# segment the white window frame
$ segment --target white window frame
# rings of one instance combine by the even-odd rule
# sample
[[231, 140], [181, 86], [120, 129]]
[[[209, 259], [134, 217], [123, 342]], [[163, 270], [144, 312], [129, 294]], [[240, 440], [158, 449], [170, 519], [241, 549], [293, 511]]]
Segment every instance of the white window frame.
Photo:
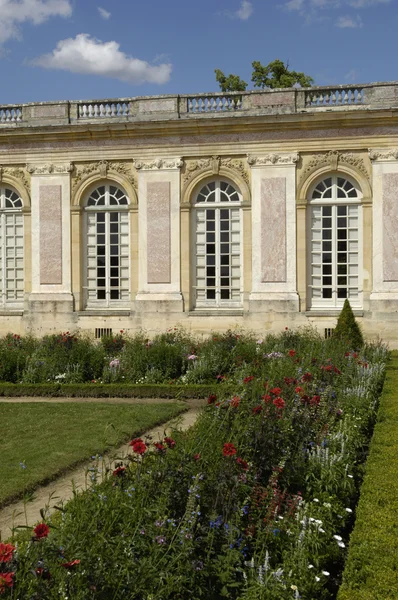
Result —
[[[201, 182], [196, 188], [193, 198], [191, 219], [192, 259], [192, 304], [194, 310], [215, 309], [242, 309], [243, 305], [243, 223], [242, 196], [237, 186], [227, 178], [221, 177], [215, 177]], [[198, 222], [198, 216], [201, 212], [205, 214], [208, 209], [215, 210], [215, 244], [216, 248], [215, 257], [215, 299], [197, 297], [198, 291], [203, 296], [207, 294], [207, 289], [212, 288], [206, 284], [207, 274], [204, 275], [205, 285], [199, 285], [199, 281], [204, 278], [197, 275], [200, 269], [206, 269], [208, 265], [198, 265], [198, 249], [200, 245], [198, 241], [198, 234], [206, 235], [206, 229], [202, 232], [197, 232]], [[226, 299], [221, 298], [221, 251], [217, 251], [221, 243], [220, 217], [222, 208], [236, 211], [239, 217], [233, 221], [238, 223], [239, 232], [239, 252], [230, 251], [231, 260], [229, 264], [231, 284], [229, 288], [232, 293], [239, 294], [239, 299], [235, 300], [230, 298]], [[221, 185], [222, 181], [233, 187], [239, 197], [239, 201], [221, 201]], [[198, 202], [198, 197], [207, 184], [215, 184], [215, 202]], [[239, 267], [239, 287], [234, 287], [232, 283], [232, 267]], [[231, 226], [232, 221], [230, 212], [229, 227], [230, 238], [228, 243], [232, 245], [232, 232]], [[232, 260], [234, 256], [239, 258], [236, 265], [232, 265]], [[207, 256], [205, 252], [199, 256]]]
[[[9, 310], [18, 310], [23, 309], [24, 303], [24, 233], [23, 202], [18, 192], [12, 186], [4, 185], [0, 187], [0, 288], [1, 296], [0, 305], [2, 309]], [[16, 226], [21, 230], [20, 235], [15, 234]], [[11, 202], [15, 206], [6, 206], [7, 199]], [[8, 234], [11, 227], [14, 231], [13, 235]], [[21, 239], [21, 244], [16, 243]]]
[[[109, 182], [97, 182], [87, 195], [84, 211], [84, 269], [85, 283], [83, 287], [84, 295], [84, 305], [86, 309], [124, 309], [130, 307], [130, 287], [131, 283], [130, 260], [131, 253], [130, 248], [130, 201], [128, 195], [118, 183]], [[113, 276], [111, 272], [112, 267], [111, 262], [111, 214], [119, 213], [119, 225], [127, 225], [127, 231], [121, 243], [120, 237], [121, 233], [119, 228], [118, 237], [119, 255], [119, 273], [118, 277]], [[90, 257], [90, 248], [93, 249], [98, 243], [98, 235], [105, 235], [105, 242], [99, 245], [105, 245], [105, 266], [100, 266], [98, 262], [90, 264], [90, 258], [97, 260], [99, 254], [93, 252]], [[105, 214], [105, 229], [104, 233], [96, 231], [93, 235], [89, 233], [90, 217], [99, 213]], [[127, 200], [127, 204], [119, 205], [110, 205], [110, 191], [111, 187], [117, 188]], [[104, 204], [91, 206], [87, 204], [94, 193], [102, 187], [105, 187]], [[98, 279], [105, 279], [105, 298], [98, 298], [99, 291], [104, 289], [98, 285]], [[117, 288], [111, 285], [111, 278], [125, 280], [125, 284]], [[97, 271], [96, 275], [89, 276], [89, 272], [100, 268], [105, 269], [105, 274], [100, 276]], [[119, 289], [122, 297], [116, 298], [110, 297], [115, 289]], [[127, 252], [123, 254], [119, 253], [121, 247], [127, 247]], [[121, 269], [127, 270], [127, 276], [122, 278]], [[90, 236], [97, 238], [94, 244], [90, 242]], [[92, 225], [96, 227], [98, 224], [96, 218]], [[122, 266], [123, 257], [127, 264]]]
[[[357, 239], [358, 273], [357, 297], [351, 297], [348, 290], [347, 297], [352, 307], [359, 309], [363, 307], [363, 229], [362, 194], [358, 184], [351, 178], [345, 174], [339, 173], [325, 175], [316, 181], [310, 189], [307, 214], [308, 267], [307, 272], [308, 307], [310, 311], [326, 311], [340, 309], [344, 304], [346, 298], [338, 298], [337, 261], [338, 246], [337, 231], [337, 207], [342, 206], [348, 206], [347, 216], [348, 220], [349, 207], [356, 206], [358, 211], [357, 218], [357, 227], [351, 228], [358, 231]], [[322, 290], [323, 285], [313, 285], [313, 277], [323, 278], [324, 274], [313, 273], [314, 266], [326, 263], [313, 263], [313, 207], [332, 207], [332, 235], [331, 239], [332, 245], [332, 275], [332, 298], [316, 297], [313, 292], [314, 289]], [[337, 198], [337, 182], [340, 178], [349, 182], [355, 189], [357, 193], [356, 197]], [[332, 191], [331, 198], [312, 198], [317, 186], [328, 179], [332, 179]], [[349, 286], [349, 262], [347, 262], [347, 290]], [[350, 252], [347, 246], [346, 254]]]

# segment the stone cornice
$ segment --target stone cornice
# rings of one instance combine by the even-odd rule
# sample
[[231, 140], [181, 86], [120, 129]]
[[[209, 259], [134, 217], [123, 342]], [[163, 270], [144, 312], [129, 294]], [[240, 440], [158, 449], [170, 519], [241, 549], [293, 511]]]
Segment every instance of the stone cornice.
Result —
[[276, 165], [293, 165], [297, 163], [299, 159], [299, 156], [297, 152], [293, 153], [271, 153], [261, 156], [247, 155], [247, 161], [251, 168], [258, 167]]
[[390, 149], [369, 149], [369, 157], [372, 162], [393, 162], [398, 161], [398, 148], [392, 148]]
[[148, 161], [140, 160], [134, 160], [134, 167], [138, 170], [148, 171], [169, 170], [178, 170], [182, 167], [184, 163], [182, 159], [178, 158], [162, 159], [158, 158], [153, 160]]
[[26, 168], [28, 172], [32, 175], [49, 175], [64, 174], [71, 173], [73, 169], [72, 163], [58, 164], [46, 163], [48, 164], [28, 164]]

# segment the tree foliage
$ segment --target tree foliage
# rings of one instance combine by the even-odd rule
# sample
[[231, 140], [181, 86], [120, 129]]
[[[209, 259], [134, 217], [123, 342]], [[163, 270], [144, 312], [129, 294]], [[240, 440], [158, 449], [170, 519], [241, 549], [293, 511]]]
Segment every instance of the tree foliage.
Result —
[[353, 313], [351, 306], [347, 298], [346, 299], [342, 310], [338, 318], [337, 324], [333, 334], [334, 337], [346, 340], [352, 349], [357, 350], [363, 346], [364, 342], [362, 333]]
[[234, 92], [245, 91], [248, 84], [237, 75], [231, 74], [227, 76], [219, 69], [215, 69], [216, 80], [219, 84], [220, 88], [222, 92]]
[[314, 81], [311, 77], [302, 72], [297, 72], [289, 69], [289, 64], [277, 59], [264, 66], [258, 61], [252, 62], [253, 71], [252, 74], [252, 81], [255, 87], [264, 89], [267, 88], [273, 89], [278, 88], [288, 88], [298, 84], [302, 87], [310, 87]]
[[[309, 87], [315, 82], [311, 77], [302, 72], [297, 72], [289, 69], [289, 64], [285, 63], [278, 59], [276, 59], [265, 66], [258, 61], [252, 62], [252, 81], [255, 87], [263, 89], [288, 88], [297, 85], [304, 87]], [[237, 75], [231, 74], [227, 76], [219, 69], [215, 69], [216, 79], [222, 92], [237, 92], [246, 91], [248, 84]]]

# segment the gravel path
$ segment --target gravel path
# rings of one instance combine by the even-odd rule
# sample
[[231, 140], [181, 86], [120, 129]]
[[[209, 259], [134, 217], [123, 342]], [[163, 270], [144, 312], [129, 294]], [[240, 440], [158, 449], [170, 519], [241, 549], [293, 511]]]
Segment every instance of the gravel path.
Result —
[[[46, 508], [50, 514], [55, 510], [53, 507], [72, 498], [73, 490], [82, 491], [87, 488], [87, 470], [93, 463], [90, 461], [56, 479], [49, 484], [38, 488], [34, 493], [32, 501], [28, 502], [19, 501], [9, 505], [0, 510], [0, 540], [6, 540], [11, 534], [12, 527], [19, 525], [32, 525], [41, 519], [40, 510]], [[190, 400], [186, 402], [189, 407], [188, 411], [165, 424], [154, 428], [145, 433], [140, 437], [151, 436], [154, 440], [163, 438], [166, 431], [177, 425], [180, 429], [185, 430], [194, 424], [200, 409], [204, 404], [204, 400]], [[145, 403], [171, 402], [175, 400], [159, 399], [109, 398], [78, 398], [1, 398], [0, 402], [71, 402], [124, 403], [136, 404]], [[119, 457], [128, 454], [129, 444], [125, 444], [111, 454]], [[107, 463], [112, 468], [113, 462], [111, 457], [106, 457]]]

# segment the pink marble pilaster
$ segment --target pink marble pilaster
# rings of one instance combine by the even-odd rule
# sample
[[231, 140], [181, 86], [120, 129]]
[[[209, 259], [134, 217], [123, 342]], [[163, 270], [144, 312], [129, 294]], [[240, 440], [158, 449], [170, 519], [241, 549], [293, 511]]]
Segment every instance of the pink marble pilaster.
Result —
[[382, 175], [383, 193], [383, 280], [387, 282], [390, 281], [398, 281], [398, 239], [397, 235], [398, 229], [398, 205], [397, 201], [398, 193], [398, 173], [386, 173]]
[[40, 208], [39, 212], [40, 218], [40, 284], [62, 284], [62, 190], [60, 185], [44, 185], [39, 187]]
[[267, 283], [286, 282], [286, 189], [286, 180], [283, 176], [261, 179], [261, 266], [262, 282]]
[[171, 239], [170, 216], [170, 183], [166, 181], [161, 182], [147, 182], [147, 283], [171, 283]]

